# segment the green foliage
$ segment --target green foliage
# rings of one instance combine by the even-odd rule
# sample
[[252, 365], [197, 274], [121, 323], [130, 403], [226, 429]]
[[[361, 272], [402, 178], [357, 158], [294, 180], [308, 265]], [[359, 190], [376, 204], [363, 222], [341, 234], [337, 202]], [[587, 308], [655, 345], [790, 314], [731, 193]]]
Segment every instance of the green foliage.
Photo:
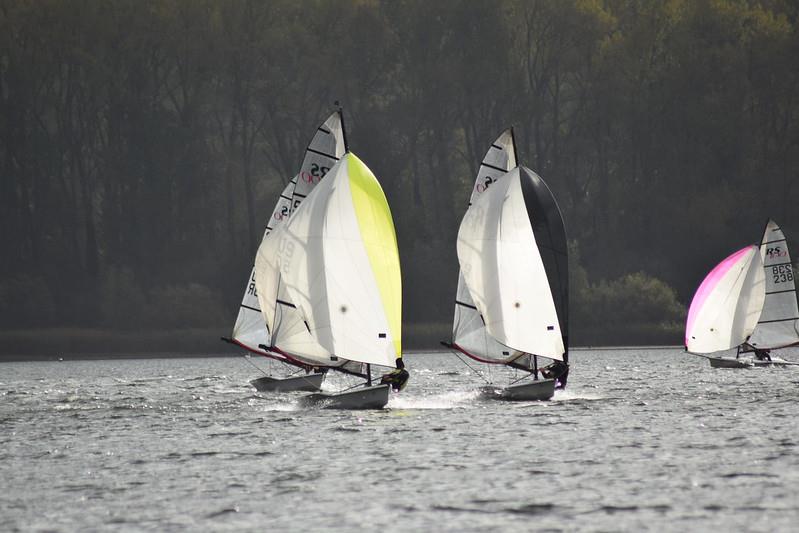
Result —
[[685, 308], [677, 299], [676, 292], [665, 283], [642, 272], [625, 275], [609, 282], [603, 281], [585, 288], [583, 293], [575, 296], [581, 325], [587, 327], [616, 327], [646, 324], [657, 324], [666, 325], [682, 322], [685, 316]]
[[[496, 135], [511, 124], [516, 128], [519, 161], [537, 171], [551, 186], [563, 210], [570, 239], [580, 244], [581, 258], [571, 262], [574, 326], [604, 322], [623, 325], [627, 316], [657, 324], [677, 321], [667, 286], [624, 275], [641, 270], [673, 288], [686, 301], [709, 266], [744, 242], [753, 242], [766, 216], [776, 217], [789, 236], [799, 234], [799, 189], [794, 174], [799, 165], [799, 33], [794, 2], [743, 0], [569, 0], [423, 1], [338, 0], [247, 2], [226, 1], [74, 2], [9, 0], [0, 10], [0, 227], [15, 229], [1, 232], [2, 325], [56, 320], [78, 325], [102, 325], [128, 328], [159, 324], [232, 322], [234, 308], [219, 311], [219, 294], [234, 302], [278, 192], [296, 171], [313, 129], [339, 100], [344, 106], [350, 146], [381, 179], [394, 214], [403, 265], [406, 322], [448, 320], [457, 269], [453, 243], [479, 161]], [[42, 313], [20, 312], [29, 300], [18, 295], [32, 295]]]

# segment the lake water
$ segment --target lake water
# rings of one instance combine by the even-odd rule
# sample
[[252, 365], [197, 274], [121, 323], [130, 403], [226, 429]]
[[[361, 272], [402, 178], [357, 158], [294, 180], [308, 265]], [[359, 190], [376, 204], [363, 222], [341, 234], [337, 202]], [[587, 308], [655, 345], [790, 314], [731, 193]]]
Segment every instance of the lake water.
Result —
[[[351, 531], [372, 528], [382, 531], [480, 531], [525, 530], [578, 531], [703, 530], [796, 531], [799, 525], [799, 369], [719, 370], [676, 349], [575, 350], [568, 391], [559, 391], [551, 402], [509, 403], [476, 400], [474, 391], [483, 379], [451, 354], [413, 354], [406, 357], [412, 376], [406, 391], [392, 397], [386, 410], [357, 412], [297, 409], [295, 395], [257, 395], [247, 382], [259, 374], [245, 358], [165, 359], [0, 363], [0, 531], [150, 530], [155, 531]], [[490, 378], [503, 385], [507, 377], [494, 370]], [[337, 377], [325, 387], [344, 386], [346, 380]]]

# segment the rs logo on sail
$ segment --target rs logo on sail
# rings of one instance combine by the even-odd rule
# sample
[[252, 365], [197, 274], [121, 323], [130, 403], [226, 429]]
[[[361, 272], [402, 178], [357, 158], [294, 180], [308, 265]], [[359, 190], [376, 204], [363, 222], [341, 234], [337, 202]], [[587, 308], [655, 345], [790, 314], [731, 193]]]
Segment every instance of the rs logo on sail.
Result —
[[783, 257], [787, 256], [787, 250], [782, 250], [780, 246], [768, 248], [767, 247], [766, 254], [769, 258], [775, 257]]

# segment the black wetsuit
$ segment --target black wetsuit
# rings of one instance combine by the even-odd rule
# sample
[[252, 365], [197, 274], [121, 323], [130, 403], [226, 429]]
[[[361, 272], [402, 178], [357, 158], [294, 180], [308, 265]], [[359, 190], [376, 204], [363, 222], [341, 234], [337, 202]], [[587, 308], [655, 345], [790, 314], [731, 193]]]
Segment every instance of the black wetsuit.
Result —
[[409, 377], [408, 371], [403, 368], [399, 368], [387, 374], [386, 374], [381, 377], [380, 384], [389, 384], [394, 391], [401, 391], [405, 386]]
[[770, 355], [768, 351], [755, 349], [754, 351], [756, 359], [762, 361], [771, 361], [771, 359]]
[[564, 389], [567, 381], [569, 369], [568, 364], [560, 361], [555, 361], [550, 365], [540, 370], [544, 378], [556, 380], [555, 389]]

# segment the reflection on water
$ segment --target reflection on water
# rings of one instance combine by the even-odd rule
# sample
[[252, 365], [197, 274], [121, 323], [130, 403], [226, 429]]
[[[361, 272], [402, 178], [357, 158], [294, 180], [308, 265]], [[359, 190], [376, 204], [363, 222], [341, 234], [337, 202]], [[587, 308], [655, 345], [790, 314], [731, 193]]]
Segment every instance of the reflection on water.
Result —
[[[585, 530], [791, 530], [799, 521], [799, 426], [796, 406], [799, 399], [799, 369], [711, 370], [706, 361], [685, 355], [681, 350], [576, 350], [568, 387], [549, 402], [511, 403], [478, 400], [476, 391], [486, 380], [502, 385], [515, 377], [495, 368], [469, 367], [447, 354], [407, 355], [412, 379], [404, 393], [392, 396], [385, 411], [349, 412], [299, 409], [296, 395], [258, 394], [247, 383], [258, 374], [247, 360], [226, 358], [0, 363], [0, 530], [175, 529], [222, 530], [353, 530], [357, 529], [466, 531], [514, 529]], [[350, 387], [351, 378], [330, 376], [327, 389]]]

